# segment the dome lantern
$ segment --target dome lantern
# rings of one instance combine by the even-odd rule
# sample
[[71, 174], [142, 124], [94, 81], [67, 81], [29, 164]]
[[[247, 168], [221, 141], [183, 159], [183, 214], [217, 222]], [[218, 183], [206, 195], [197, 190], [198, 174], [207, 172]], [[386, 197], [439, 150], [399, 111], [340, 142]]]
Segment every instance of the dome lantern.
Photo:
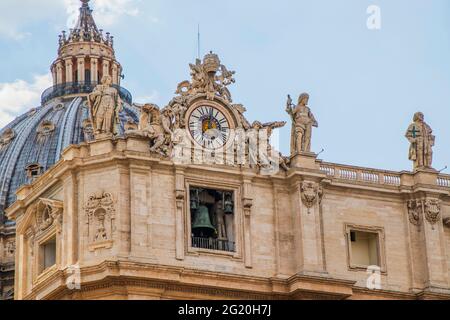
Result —
[[45, 92], [42, 98], [42, 104], [56, 97], [60, 97], [65, 95], [82, 94], [90, 93], [93, 89], [101, 80], [103, 76], [108, 75], [112, 77], [113, 85], [120, 86], [120, 81], [122, 73], [122, 68], [115, 56], [113, 37], [109, 32], [105, 33], [97, 27], [93, 15], [93, 11], [89, 5], [89, 0], [81, 0], [80, 13], [76, 24], [69, 32], [63, 31], [59, 36], [59, 41], [58, 56], [51, 66], [51, 71], [53, 79], [53, 86], [50, 90]]

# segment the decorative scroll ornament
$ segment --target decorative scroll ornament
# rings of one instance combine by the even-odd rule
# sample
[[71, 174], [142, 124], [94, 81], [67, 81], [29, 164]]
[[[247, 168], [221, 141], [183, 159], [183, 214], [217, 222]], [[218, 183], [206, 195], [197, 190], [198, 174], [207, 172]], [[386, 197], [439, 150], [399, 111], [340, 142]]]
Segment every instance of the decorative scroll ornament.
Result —
[[84, 209], [88, 217], [88, 225], [89, 239], [90, 243], [101, 243], [107, 241], [111, 241], [114, 229], [115, 210], [113, 196], [109, 193], [104, 192], [90, 196]]
[[308, 209], [308, 214], [310, 214], [312, 209], [316, 203], [321, 203], [322, 198], [323, 194], [323, 190], [321, 186], [319, 184], [312, 182], [304, 181], [301, 186], [301, 194], [303, 202]]
[[423, 201], [421, 200], [409, 200], [407, 206], [408, 204], [408, 212], [409, 220], [412, 224], [416, 226], [420, 226], [422, 218], [421, 218], [423, 211]]
[[166, 108], [161, 111], [159, 107], [155, 104], [148, 103], [141, 107], [141, 113], [139, 121], [139, 125], [135, 129], [131, 128], [126, 131], [127, 135], [132, 136], [137, 136], [149, 138], [150, 142], [150, 151], [165, 157], [170, 156], [173, 148], [172, 140], [173, 132], [173, 114], [172, 109]]
[[63, 215], [63, 206], [62, 202], [55, 200], [45, 199], [41, 198], [36, 206], [36, 219], [38, 232], [43, 232], [55, 224], [57, 227], [57, 231], [61, 232], [62, 223]]
[[15, 137], [15, 132], [11, 128], [7, 128], [0, 137], [0, 151], [1, 151], [7, 147], [12, 141]]
[[201, 94], [206, 94], [207, 100], [214, 100], [215, 97], [218, 96], [224, 99], [228, 102], [232, 101], [230, 93], [226, 86], [236, 82], [233, 76], [236, 72], [232, 71], [228, 71], [226, 67], [222, 65], [218, 56], [211, 52], [204, 57], [203, 62], [199, 59], [196, 60], [196, 64], [190, 64], [191, 72], [191, 82], [187, 81], [181, 82], [178, 86], [176, 94], [185, 95], [183, 96]]
[[434, 225], [440, 220], [441, 204], [440, 200], [436, 199], [427, 199], [424, 204], [425, 216], [428, 222], [432, 225], [434, 231]]

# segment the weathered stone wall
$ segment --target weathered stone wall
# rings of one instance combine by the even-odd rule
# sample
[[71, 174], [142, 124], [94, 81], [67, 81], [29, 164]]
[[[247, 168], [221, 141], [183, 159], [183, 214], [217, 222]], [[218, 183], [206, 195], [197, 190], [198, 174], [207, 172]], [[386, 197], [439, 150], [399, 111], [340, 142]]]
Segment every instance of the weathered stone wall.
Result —
[[[422, 217], [420, 226], [412, 225], [408, 214], [407, 199], [399, 188], [332, 182], [318, 171], [296, 171], [271, 177], [259, 175], [250, 169], [213, 166], [181, 166], [151, 157], [142, 141], [102, 141], [66, 150], [63, 161], [49, 171], [33, 186], [18, 190], [19, 203], [8, 210], [11, 217], [17, 213], [19, 247], [18, 260], [21, 267], [16, 272], [17, 298], [120, 298], [130, 297], [182, 298], [217, 297], [244, 298], [284, 297], [297, 298], [349, 297], [354, 298], [415, 298], [415, 293], [431, 288], [443, 294], [449, 289], [450, 233], [440, 220], [434, 225]], [[190, 247], [189, 189], [191, 185], [235, 191], [235, 234], [237, 249], [235, 253], [211, 251]], [[32, 223], [27, 209], [40, 198], [59, 200], [63, 203], [63, 222], [59, 240], [57, 269], [35, 279], [28, 265], [37, 262], [29, 256], [29, 228]], [[371, 291], [366, 288], [367, 270], [350, 265], [347, 234], [350, 228], [376, 233], [380, 236], [381, 290]], [[75, 263], [82, 271], [82, 291], [64, 291], [64, 272]], [[97, 209], [106, 210], [102, 238], [94, 241], [93, 234], [99, 231]], [[450, 206], [442, 196], [442, 215], [448, 215]], [[106, 285], [119, 290], [103, 294]], [[308, 188], [314, 192], [307, 197]], [[219, 287], [221, 291], [207, 291]], [[63, 277], [51, 282], [52, 277]]]

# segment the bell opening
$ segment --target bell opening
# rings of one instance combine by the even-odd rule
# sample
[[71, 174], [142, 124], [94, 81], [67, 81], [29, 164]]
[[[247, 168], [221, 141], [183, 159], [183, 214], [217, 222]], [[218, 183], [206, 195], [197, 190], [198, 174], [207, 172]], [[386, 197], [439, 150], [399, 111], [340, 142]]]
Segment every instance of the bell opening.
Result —
[[189, 204], [191, 216], [191, 225], [192, 247], [211, 250], [235, 252], [235, 237], [234, 192], [229, 191], [197, 187], [191, 187], [189, 191]]

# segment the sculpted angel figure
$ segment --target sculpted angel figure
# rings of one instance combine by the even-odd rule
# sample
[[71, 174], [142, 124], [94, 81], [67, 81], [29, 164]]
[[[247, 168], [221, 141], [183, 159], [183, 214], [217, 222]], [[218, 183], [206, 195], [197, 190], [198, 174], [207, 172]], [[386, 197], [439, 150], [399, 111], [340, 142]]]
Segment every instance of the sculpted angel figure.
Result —
[[297, 107], [293, 105], [291, 97], [288, 95], [287, 107], [286, 108], [287, 113], [291, 116], [293, 125], [292, 124], [291, 145], [291, 156], [294, 156], [300, 153], [305, 152], [311, 152], [311, 147], [312, 127], [318, 127], [318, 123], [315, 118], [313, 114], [308, 106], [309, 99], [309, 95], [306, 93], [302, 93], [299, 98]]
[[127, 131], [127, 135], [134, 135], [149, 138], [151, 143], [150, 151], [166, 156], [167, 156], [171, 146], [171, 138], [173, 134], [172, 129], [172, 121], [173, 117], [171, 109], [165, 108], [162, 113], [158, 106], [154, 104], [148, 103], [141, 107], [141, 112], [139, 120], [138, 129], [136, 130], [131, 130]]
[[408, 128], [405, 136], [411, 144], [409, 152], [409, 159], [414, 162], [414, 169], [423, 168], [432, 168], [432, 163], [433, 151], [432, 149], [435, 144], [435, 137], [431, 128], [424, 120], [424, 113], [419, 112], [414, 115], [413, 122]]
[[274, 130], [277, 129], [284, 127], [287, 123], [283, 121], [282, 122], [278, 121], [276, 122], [272, 122], [263, 124], [263, 128], [267, 130], [267, 159], [262, 163], [268, 163], [268, 164], [277, 162], [276, 163], [287, 172], [288, 170], [288, 166], [287, 161], [283, 155], [278, 150], [274, 149], [270, 142], [272, 135]]
[[217, 96], [219, 96], [231, 103], [231, 94], [227, 87], [236, 81], [233, 77], [235, 73], [234, 71], [230, 71], [223, 65], [222, 65], [218, 56], [212, 52], [211, 52], [205, 56], [203, 60], [197, 59], [195, 64], [189, 64], [191, 71], [191, 81], [184, 81], [179, 84], [175, 93], [180, 95], [189, 96], [199, 94], [206, 94], [208, 100], [212, 100]]
[[173, 127], [174, 130], [182, 128], [186, 127], [185, 126], [185, 115], [188, 108], [186, 99], [187, 100], [186, 96], [181, 95], [174, 98], [167, 108], [170, 108], [172, 111], [172, 115], [174, 119]]
[[238, 126], [243, 129], [245, 130], [249, 130], [251, 127], [250, 123], [249, 122], [244, 115], [245, 112], [247, 111], [245, 107], [241, 104], [236, 104], [234, 105], [233, 106], [236, 111], [237, 111], [238, 115]]
[[96, 87], [92, 93], [88, 95], [88, 105], [95, 135], [104, 134], [110, 134], [117, 135], [118, 133], [119, 114], [122, 108], [122, 103], [118, 92], [112, 85], [112, 80], [111, 76], [107, 75], [102, 78], [101, 84], [96, 86]]

